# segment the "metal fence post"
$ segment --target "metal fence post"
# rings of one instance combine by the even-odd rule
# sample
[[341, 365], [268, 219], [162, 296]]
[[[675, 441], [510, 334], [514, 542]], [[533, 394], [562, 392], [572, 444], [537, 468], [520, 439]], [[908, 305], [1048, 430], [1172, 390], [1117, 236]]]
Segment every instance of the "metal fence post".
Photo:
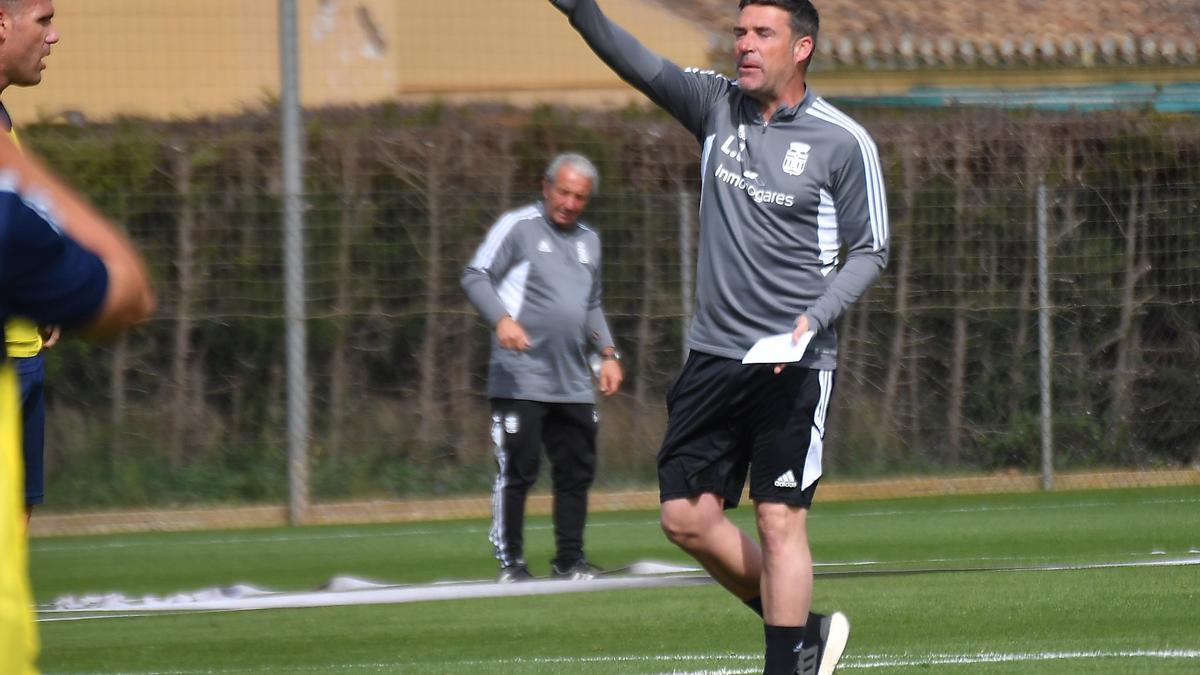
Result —
[[280, 0], [279, 11], [281, 74], [281, 121], [284, 271], [285, 277], [285, 330], [289, 499], [289, 522], [293, 525], [303, 524], [309, 507], [308, 470], [309, 409], [306, 355], [303, 195], [303, 142], [299, 85], [297, 12], [295, 0]]
[[1052, 334], [1050, 310], [1048, 265], [1048, 215], [1045, 180], [1039, 180], [1037, 191], [1037, 249], [1039, 336], [1039, 359], [1041, 443], [1041, 458], [1042, 486], [1044, 490], [1051, 490], [1053, 486], [1053, 439], [1051, 381], [1051, 364]]

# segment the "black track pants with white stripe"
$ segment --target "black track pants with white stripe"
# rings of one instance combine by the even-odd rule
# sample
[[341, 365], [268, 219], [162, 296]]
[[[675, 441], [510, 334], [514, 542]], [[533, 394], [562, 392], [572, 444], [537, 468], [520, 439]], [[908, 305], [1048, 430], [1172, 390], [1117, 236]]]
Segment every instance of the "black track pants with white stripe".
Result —
[[550, 462], [554, 496], [553, 516], [556, 547], [555, 561], [562, 568], [583, 558], [583, 537], [586, 520], [588, 492], [595, 475], [597, 421], [593, 404], [553, 403], [508, 399], [492, 399], [492, 438], [498, 466], [492, 501], [493, 520], [490, 538], [501, 565], [508, 565], [524, 558], [523, 526], [527, 496], [538, 475], [543, 447]]

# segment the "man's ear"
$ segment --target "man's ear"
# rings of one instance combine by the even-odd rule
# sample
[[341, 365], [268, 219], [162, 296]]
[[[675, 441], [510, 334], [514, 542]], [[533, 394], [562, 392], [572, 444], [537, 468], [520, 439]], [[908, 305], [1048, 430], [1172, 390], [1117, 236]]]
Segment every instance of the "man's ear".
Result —
[[804, 36], [795, 41], [793, 48], [793, 56], [795, 63], [799, 64], [808, 60], [812, 55], [814, 47], [814, 42], [812, 36]]

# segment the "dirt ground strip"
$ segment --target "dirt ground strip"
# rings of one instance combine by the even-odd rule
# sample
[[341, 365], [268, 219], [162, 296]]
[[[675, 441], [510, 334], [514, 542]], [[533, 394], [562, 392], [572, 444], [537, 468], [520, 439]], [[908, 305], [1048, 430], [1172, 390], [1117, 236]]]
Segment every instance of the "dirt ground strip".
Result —
[[[216, 506], [60, 514], [40, 512], [31, 520], [31, 537], [63, 536], [125, 532], [172, 531], [273, 527], [288, 525], [288, 508], [284, 504], [247, 506]], [[491, 507], [491, 495], [434, 499], [387, 499], [313, 504], [309, 508], [303, 524], [344, 524], [414, 522], [488, 517]], [[830, 482], [819, 487], [820, 501], [860, 500], [942, 495], [1033, 492], [1041, 490], [1042, 482], [1039, 475], [1002, 474], [945, 478], [911, 477], [851, 483]], [[1167, 471], [1075, 473], [1054, 476], [1054, 490], [1100, 489], [1200, 485], [1200, 469]], [[594, 491], [590, 496], [590, 507], [593, 512], [656, 509], [659, 503], [657, 490], [637, 491]], [[533, 515], [549, 515], [552, 502], [550, 493], [531, 494], [527, 511]]]

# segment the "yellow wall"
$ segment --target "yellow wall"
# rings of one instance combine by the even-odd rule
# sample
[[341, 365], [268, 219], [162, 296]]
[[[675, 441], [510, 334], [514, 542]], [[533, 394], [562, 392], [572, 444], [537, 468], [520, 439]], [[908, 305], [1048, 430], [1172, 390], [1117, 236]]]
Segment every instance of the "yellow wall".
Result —
[[[396, 91], [405, 97], [483, 95], [512, 100], [578, 100], [620, 102], [642, 98], [616, 77], [589, 49], [563, 16], [545, 0], [498, 0], [490, 3], [473, 0], [443, 0], [439, 2], [420, 2], [405, 14], [412, 19], [401, 26], [400, 62], [405, 64], [406, 77]], [[683, 66], [707, 66], [708, 35], [700, 26], [674, 16], [648, 0], [602, 0], [606, 13], [653, 49]]]
[[[618, 80], [593, 56], [559, 12], [542, 0], [296, 0], [300, 11], [301, 96], [305, 105], [368, 103], [384, 100], [494, 99], [520, 103], [551, 101], [621, 104], [641, 97]], [[87, 119], [102, 120], [121, 113], [184, 118], [254, 108], [278, 95], [279, 77], [277, 0], [56, 0], [56, 23], [63, 37], [50, 56], [41, 86], [26, 89], [10, 88], [3, 97], [17, 120], [61, 118], [66, 111], [80, 111]], [[605, 11], [653, 48], [683, 65], [706, 65], [707, 34], [695, 24], [676, 18], [646, 0], [604, 0]]]

